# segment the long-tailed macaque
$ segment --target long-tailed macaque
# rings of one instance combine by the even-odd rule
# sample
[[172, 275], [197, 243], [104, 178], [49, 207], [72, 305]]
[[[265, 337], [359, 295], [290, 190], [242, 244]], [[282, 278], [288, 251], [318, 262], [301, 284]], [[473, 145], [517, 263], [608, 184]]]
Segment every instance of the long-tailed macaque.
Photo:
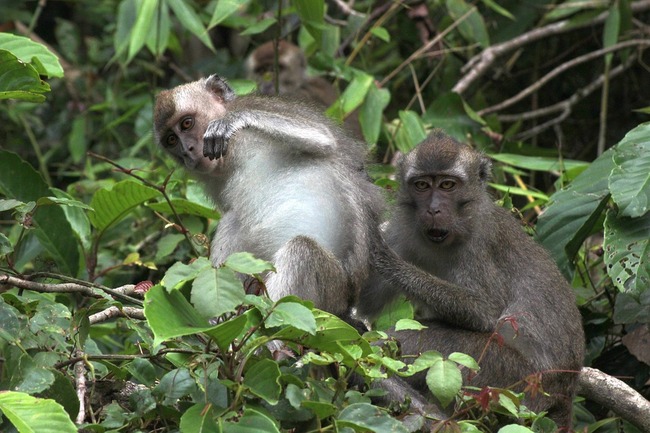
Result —
[[211, 248], [211, 261], [218, 266], [233, 252], [246, 251], [275, 264], [277, 272], [269, 274], [265, 282], [268, 294], [274, 301], [290, 293], [313, 301], [317, 307], [345, 317], [369, 272], [370, 243], [382, 204], [381, 195], [367, 179], [362, 169], [365, 159], [365, 145], [346, 136], [342, 130], [311, 105], [275, 97], [249, 95], [236, 98], [228, 84], [217, 76], [213, 76], [161, 92], [156, 100], [154, 115], [155, 140], [199, 180], [216, 203], [222, 214]]
[[306, 73], [307, 61], [303, 52], [299, 47], [285, 40], [280, 40], [277, 45], [277, 59], [278, 73], [277, 82], [278, 86], [276, 90], [275, 71], [276, 45], [274, 41], [266, 42], [255, 49], [248, 58], [246, 62], [247, 77], [257, 82], [259, 93], [267, 95], [280, 95], [300, 98], [312, 101], [326, 108], [335, 102], [338, 96], [337, 92], [332, 84], [322, 77], [308, 77]]
[[[386, 241], [400, 257], [422, 270], [449, 283], [444, 288], [422, 283], [406, 284], [402, 274], [388, 266], [375, 267], [379, 275], [363, 289], [358, 307], [362, 315], [373, 317], [399, 293], [404, 293], [416, 306], [417, 318], [429, 327], [422, 331], [395, 332], [404, 354], [415, 354], [428, 350], [437, 350], [446, 355], [455, 352], [467, 353], [479, 360], [481, 368], [477, 376], [464, 378], [467, 385], [506, 387], [520, 383], [529, 375], [541, 372], [543, 389], [549, 396], [530, 396], [526, 403], [534, 410], [549, 410], [549, 415], [561, 426], [571, 426], [572, 400], [583, 359], [584, 339], [580, 315], [571, 289], [546, 251], [527, 235], [508, 211], [494, 204], [486, 189], [491, 167], [490, 160], [482, 154], [435, 130], [424, 142], [403, 157], [399, 164], [400, 185], [393, 214], [385, 230]], [[423, 374], [408, 380], [415, 389], [425, 392], [427, 388]]]

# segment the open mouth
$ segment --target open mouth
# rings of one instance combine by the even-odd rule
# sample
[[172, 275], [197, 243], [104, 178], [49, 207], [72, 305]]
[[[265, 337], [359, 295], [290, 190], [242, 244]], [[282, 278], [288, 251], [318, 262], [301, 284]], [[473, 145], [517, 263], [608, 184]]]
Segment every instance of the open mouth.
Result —
[[445, 229], [429, 229], [431, 230], [427, 230], [426, 234], [429, 239], [434, 242], [437, 243], [444, 241], [447, 237], [449, 233], [449, 231]]

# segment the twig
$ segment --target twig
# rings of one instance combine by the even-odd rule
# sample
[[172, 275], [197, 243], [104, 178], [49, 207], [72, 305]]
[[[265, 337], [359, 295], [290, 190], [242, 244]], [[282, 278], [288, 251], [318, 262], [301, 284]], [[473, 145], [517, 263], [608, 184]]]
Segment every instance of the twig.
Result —
[[391, 2], [385, 2], [385, 3], [370, 13], [370, 14], [367, 18], [361, 25], [357, 31], [352, 33], [342, 42], [337, 50], [336, 56], [342, 56], [345, 50], [360, 33], [364, 29], [368, 26], [378, 17], [384, 14], [391, 6]]
[[125, 307], [119, 308], [116, 306], [112, 306], [102, 311], [89, 316], [89, 322], [91, 325], [105, 321], [115, 317], [125, 317], [142, 320], [146, 319], [143, 312], [142, 308], [129, 307]]
[[[462, 71], [466, 75], [461, 78], [451, 90], [462, 95], [470, 86], [475, 81], [483, 75], [495, 62], [498, 58], [506, 53], [520, 48], [525, 45], [543, 38], [582, 28], [584, 27], [603, 23], [609, 15], [609, 12], [604, 12], [594, 19], [577, 24], [568, 19], [532, 30], [508, 41], [488, 47], [480, 53], [472, 58], [463, 66]], [[641, 0], [632, 3], [630, 7], [633, 13], [650, 9], [650, 0]]]
[[92, 297], [103, 297], [104, 292], [117, 298], [131, 302], [137, 305], [142, 305], [142, 301], [122, 293], [120, 289], [116, 290], [103, 287], [92, 287], [72, 282], [51, 284], [47, 283], [41, 283], [0, 273], [0, 285], [8, 285], [28, 290], [44, 293], [79, 293], [85, 296]]
[[86, 361], [83, 352], [79, 350], [75, 350], [75, 357], [80, 359], [74, 366], [74, 373], [76, 385], [76, 392], [79, 402], [79, 410], [75, 422], [78, 425], [82, 425], [85, 421], [86, 406], [85, 408], [87, 386], [86, 388], [86, 379], [85, 375], [86, 371], [85, 366]]
[[611, 52], [616, 51], [633, 46], [645, 45], [650, 46], [650, 40], [645, 40], [635, 39], [628, 41], [622, 42], [612, 46], [598, 50], [592, 52], [575, 58], [558, 66], [538, 80], [532, 85], [524, 89], [514, 96], [505, 100], [500, 103], [478, 111], [478, 114], [482, 116], [495, 112], [512, 105], [539, 90], [544, 85], [552, 79], [569, 69], [578, 65], [599, 57]]
[[[598, 78], [586, 86], [580, 89], [569, 98], [553, 105], [529, 112], [512, 115], [498, 115], [499, 121], [512, 122], [533, 119], [557, 112], [562, 112], [559, 116], [535, 127], [514, 136], [513, 140], [524, 140], [537, 134], [565, 120], [570, 114], [573, 106], [599, 88], [602, 84], [605, 76], [601, 74]], [[611, 70], [609, 76], [611, 79], [628, 69], [636, 59], [636, 55], [630, 55], [624, 64], [622, 64]]]
[[396, 75], [406, 66], [421, 56], [433, 46], [443, 39], [444, 37], [458, 26], [474, 12], [476, 7], [472, 7], [464, 14], [460, 17], [451, 25], [426, 44], [421, 47], [413, 53], [403, 62], [383, 79], [380, 84], [381, 88]]

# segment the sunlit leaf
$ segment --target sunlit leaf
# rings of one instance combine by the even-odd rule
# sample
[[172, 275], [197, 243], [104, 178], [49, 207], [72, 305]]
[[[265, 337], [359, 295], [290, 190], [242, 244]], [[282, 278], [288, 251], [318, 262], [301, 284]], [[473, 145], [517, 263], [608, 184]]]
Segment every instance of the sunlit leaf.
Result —
[[24, 393], [8, 391], [0, 391], [0, 410], [3, 414], [13, 425], [20, 433], [76, 433], [77, 429], [64, 409], [60, 404], [50, 399], [40, 399]]
[[245, 292], [241, 281], [232, 269], [224, 268], [216, 268], [209, 267], [201, 270], [196, 277], [192, 284], [191, 301], [199, 313], [205, 318], [217, 317], [230, 312], [234, 312], [238, 306], [244, 302], [245, 296]]
[[128, 215], [134, 208], [159, 195], [160, 193], [154, 189], [139, 183], [129, 180], [124, 180], [114, 185], [109, 189], [102, 188], [96, 192], [91, 201], [91, 207], [96, 211], [88, 216], [91, 222], [98, 230], [103, 230], [116, 223]]
[[170, 7], [183, 26], [193, 34], [206, 46], [213, 51], [215, 50], [209, 35], [198, 14], [184, 1], [172, 1], [174, 0], [168, 2]]
[[[39, 74], [51, 77], [63, 77], [64, 73], [63, 69], [56, 55], [51, 52], [47, 47], [42, 44], [35, 42], [29, 38], [8, 33], [4, 33], [0, 32], [0, 47], [4, 50], [8, 51], [27, 64], [32, 63], [37, 58], [38, 64], [33, 65]], [[49, 85], [46, 89], [49, 90]]]
[[447, 407], [455, 398], [462, 386], [462, 377], [460, 371], [455, 363], [448, 360], [440, 360], [432, 365], [427, 372], [426, 377], [426, 382], [429, 389], [439, 401], [443, 407]]
[[629, 132], [614, 148], [613, 159], [615, 166], [612, 171], [609, 181], [609, 186], [614, 202], [619, 206], [620, 216], [639, 217], [646, 214], [650, 209], [650, 123], [644, 123]]
[[282, 302], [277, 304], [265, 322], [265, 326], [269, 327], [284, 326], [291, 326], [304, 331], [314, 336], [316, 332], [316, 323], [314, 315], [310, 309], [298, 303], [292, 302]]

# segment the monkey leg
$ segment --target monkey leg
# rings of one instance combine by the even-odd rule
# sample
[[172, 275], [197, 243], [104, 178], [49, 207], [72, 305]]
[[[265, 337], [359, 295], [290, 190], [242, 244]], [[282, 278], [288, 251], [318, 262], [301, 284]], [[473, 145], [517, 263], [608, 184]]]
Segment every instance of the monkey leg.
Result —
[[347, 276], [339, 260], [330, 252], [324, 248], [311, 238], [304, 236], [295, 236], [278, 250], [274, 257], [276, 272], [269, 275], [266, 282], [267, 291], [272, 300], [276, 300], [288, 295], [295, 295], [304, 299], [313, 301], [316, 307], [334, 314], [341, 315], [346, 313], [351, 302], [349, 285]]

